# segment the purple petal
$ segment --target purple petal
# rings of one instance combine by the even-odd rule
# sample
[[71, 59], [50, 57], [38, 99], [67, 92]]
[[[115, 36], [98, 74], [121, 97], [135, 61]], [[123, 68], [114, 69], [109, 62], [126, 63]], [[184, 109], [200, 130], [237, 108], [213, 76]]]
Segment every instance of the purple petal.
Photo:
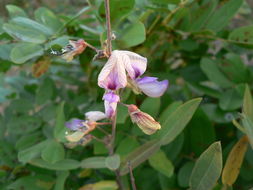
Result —
[[120, 88], [124, 88], [127, 84], [127, 83], [124, 60], [122, 60], [122, 57], [120, 52], [116, 50], [114, 50], [111, 55], [106, 64], [105, 64], [98, 77], [98, 85], [102, 88], [104, 88], [110, 90], [116, 90]]
[[148, 96], [153, 97], [159, 97], [163, 95], [166, 90], [168, 86], [168, 80], [158, 81], [156, 77], [146, 77], [142, 78], [136, 79], [136, 82], [138, 86], [141, 90], [142, 92]]
[[145, 72], [147, 65], [147, 60], [146, 58], [139, 55], [135, 53], [128, 51], [119, 51], [124, 55], [126, 55], [129, 59], [129, 61], [125, 61], [125, 67], [130, 77], [130, 78], [135, 79], [140, 76]]
[[103, 97], [103, 100], [110, 102], [108, 103], [119, 102], [120, 99], [118, 95], [111, 91], [106, 93], [105, 93]]
[[65, 126], [70, 129], [74, 131], [75, 131], [83, 127], [84, 127], [83, 121], [84, 122], [86, 121], [84, 120], [77, 119], [74, 119], [70, 120], [71, 121], [65, 123]]
[[116, 112], [117, 104], [120, 100], [119, 96], [113, 92], [111, 91], [106, 93], [105, 93], [103, 97], [105, 109], [105, 113], [108, 118], [110, 118], [114, 116]]

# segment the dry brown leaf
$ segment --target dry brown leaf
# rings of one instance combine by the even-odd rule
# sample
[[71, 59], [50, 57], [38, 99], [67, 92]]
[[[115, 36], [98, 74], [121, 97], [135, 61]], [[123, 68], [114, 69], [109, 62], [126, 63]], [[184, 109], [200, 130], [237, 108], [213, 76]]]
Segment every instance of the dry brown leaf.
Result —
[[224, 185], [228, 185], [231, 186], [236, 180], [240, 171], [241, 166], [248, 146], [248, 139], [246, 135], [245, 135], [235, 144], [228, 156], [225, 166], [223, 170], [222, 177], [222, 182]]

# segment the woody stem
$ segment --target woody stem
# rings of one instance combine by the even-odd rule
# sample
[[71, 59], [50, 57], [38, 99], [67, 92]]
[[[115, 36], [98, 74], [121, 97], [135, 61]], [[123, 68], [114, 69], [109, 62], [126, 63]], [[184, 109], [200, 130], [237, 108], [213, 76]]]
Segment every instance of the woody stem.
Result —
[[110, 3], [109, 1], [111, 0], [105, 0], [105, 6], [106, 18], [107, 34], [107, 53], [110, 57], [112, 50], [111, 37], [112, 37], [111, 33], [111, 29], [110, 14]]

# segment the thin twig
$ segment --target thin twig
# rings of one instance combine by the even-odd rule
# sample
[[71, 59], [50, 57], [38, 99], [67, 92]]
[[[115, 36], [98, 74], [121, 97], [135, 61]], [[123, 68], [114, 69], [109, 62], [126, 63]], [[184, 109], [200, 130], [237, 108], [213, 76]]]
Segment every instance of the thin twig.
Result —
[[109, 1], [111, 0], [106, 0], [104, 1], [105, 3], [106, 19], [107, 31], [107, 53], [110, 57], [112, 49], [111, 38], [112, 37], [111, 33], [111, 29], [110, 14], [110, 3]]
[[128, 165], [130, 176], [131, 183], [132, 187], [132, 190], [137, 190], [135, 182], [135, 179], [133, 175], [132, 168], [130, 161], [128, 161], [127, 165], [128, 163]]
[[109, 133], [105, 131], [105, 130], [98, 126], [96, 128], [102, 132], [106, 135], [109, 135]]

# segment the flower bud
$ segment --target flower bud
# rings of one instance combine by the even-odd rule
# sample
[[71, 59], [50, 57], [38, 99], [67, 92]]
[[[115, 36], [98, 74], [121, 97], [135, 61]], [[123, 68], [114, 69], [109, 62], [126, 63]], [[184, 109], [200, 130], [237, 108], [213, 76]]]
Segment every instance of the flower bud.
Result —
[[156, 121], [155, 121], [153, 117], [148, 114], [143, 112], [139, 110], [137, 106], [132, 104], [128, 106], [128, 111], [130, 115], [132, 122], [137, 124], [138, 126], [145, 134], [150, 135], [154, 133], [161, 128], [160, 124]]

